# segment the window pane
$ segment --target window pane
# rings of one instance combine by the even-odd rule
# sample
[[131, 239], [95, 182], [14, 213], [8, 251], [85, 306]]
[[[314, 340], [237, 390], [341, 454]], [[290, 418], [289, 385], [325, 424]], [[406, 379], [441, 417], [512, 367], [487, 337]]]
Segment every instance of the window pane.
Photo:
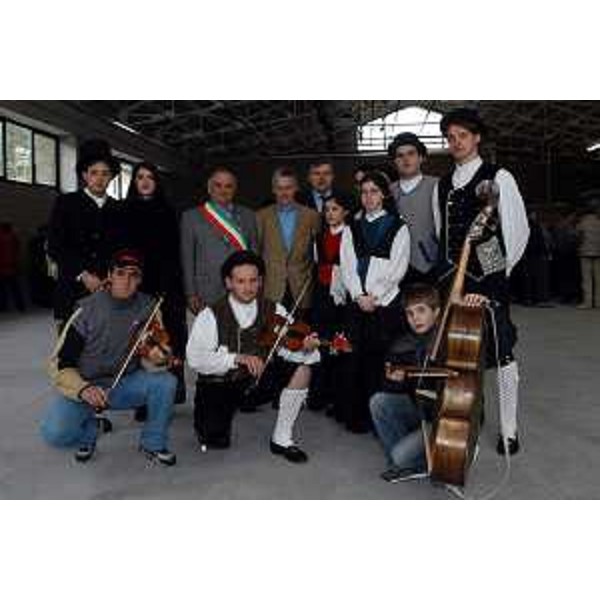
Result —
[[7, 157], [6, 172], [7, 179], [20, 182], [28, 183], [32, 183], [32, 133], [29, 129], [10, 123], [6, 123], [6, 130]]
[[0, 123], [0, 176], [4, 176], [5, 172], [4, 159], [3, 142], [4, 138], [3, 133], [4, 124], [1, 120]]
[[121, 163], [121, 183], [122, 199], [126, 198], [131, 181], [133, 168], [131, 164], [127, 163]]
[[57, 185], [56, 176], [57, 171], [56, 156], [56, 140], [50, 137], [35, 133], [34, 136], [35, 160], [35, 165], [36, 183], [53, 186]]
[[107, 189], [107, 194], [113, 198], [117, 199], [121, 199], [120, 186], [120, 176], [113, 179], [110, 183]]

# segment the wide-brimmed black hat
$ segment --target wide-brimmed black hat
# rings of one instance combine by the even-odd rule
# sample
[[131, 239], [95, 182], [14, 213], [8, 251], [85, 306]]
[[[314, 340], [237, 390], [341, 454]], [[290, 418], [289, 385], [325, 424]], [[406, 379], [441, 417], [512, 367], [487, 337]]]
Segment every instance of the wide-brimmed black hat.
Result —
[[427, 156], [427, 148], [417, 135], [411, 132], [403, 132], [396, 136], [392, 141], [388, 147], [388, 154], [391, 160], [395, 160], [398, 148], [404, 146], [412, 146], [417, 149], [418, 154], [423, 157]]
[[453, 110], [447, 113], [442, 119], [440, 123], [440, 128], [444, 137], [447, 137], [447, 133], [450, 126], [455, 125], [465, 128], [473, 134], [480, 134], [483, 138], [487, 133], [487, 129], [477, 110], [466, 107], [462, 107]]
[[120, 172], [121, 168], [119, 160], [113, 156], [109, 145], [105, 140], [99, 139], [92, 139], [83, 142], [79, 148], [77, 165], [76, 166], [77, 175], [81, 177], [88, 167], [98, 162], [102, 162], [108, 165], [113, 176], [116, 177]]

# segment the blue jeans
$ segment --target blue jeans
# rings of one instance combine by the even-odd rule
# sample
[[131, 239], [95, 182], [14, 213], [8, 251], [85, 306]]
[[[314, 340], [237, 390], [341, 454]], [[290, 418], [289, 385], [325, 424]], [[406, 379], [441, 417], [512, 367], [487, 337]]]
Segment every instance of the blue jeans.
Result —
[[423, 470], [427, 468], [426, 457], [421, 425], [421, 416], [419, 411], [412, 400], [408, 395], [397, 393], [379, 392], [370, 398], [370, 409], [375, 429], [384, 449], [387, 459], [391, 466]]
[[[108, 410], [128, 410], [147, 405], [147, 418], [141, 433], [140, 444], [145, 450], [156, 451], [168, 448], [168, 428], [172, 418], [174, 397], [178, 380], [171, 374], [166, 372], [154, 373], [138, 370], [124, 377], [115, 389], [108, 393]], [[59, 447], [75, 447], [95, 444], [97, 436], [97, 428], [95, 411], [89, 404], [58, 395], [51, 404], [40, 425], [41, 435], [48, 444]]]

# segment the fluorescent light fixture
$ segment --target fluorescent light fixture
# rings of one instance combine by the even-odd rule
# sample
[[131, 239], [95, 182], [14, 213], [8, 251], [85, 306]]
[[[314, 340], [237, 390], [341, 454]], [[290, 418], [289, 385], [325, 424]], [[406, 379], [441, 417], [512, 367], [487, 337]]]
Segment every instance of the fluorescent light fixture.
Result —
[[140, 135], [140, 133], [136, 130], [129, 126], [119, 121], [113, 119], [112, 123], [118, 127], [124, 130], [136, 135]]
[[598, 142], [592, 145], [587, 148], [587, 152], [589, 152], [590, 153], [600, 149], [600, 142]]

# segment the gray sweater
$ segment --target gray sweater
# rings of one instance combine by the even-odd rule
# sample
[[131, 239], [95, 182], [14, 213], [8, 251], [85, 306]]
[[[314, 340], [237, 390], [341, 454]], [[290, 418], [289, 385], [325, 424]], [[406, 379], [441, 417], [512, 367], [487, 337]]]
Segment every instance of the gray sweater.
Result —
[[[81, 300], [79, 304], [82, 310], [73, 323], [58, 354], [58, 370], [75, 369], [87, 383], [106, 388], [111, 385], [129, 349], [129, 345], [135, 334], [148, 318], [154, 305], [153, 298], [139, 292], [127, 300], [116, 300], [106, 291], [100, 291]], [[135, 359], [130, 362], [126, 374], [139, 367], [139, 361]]]

